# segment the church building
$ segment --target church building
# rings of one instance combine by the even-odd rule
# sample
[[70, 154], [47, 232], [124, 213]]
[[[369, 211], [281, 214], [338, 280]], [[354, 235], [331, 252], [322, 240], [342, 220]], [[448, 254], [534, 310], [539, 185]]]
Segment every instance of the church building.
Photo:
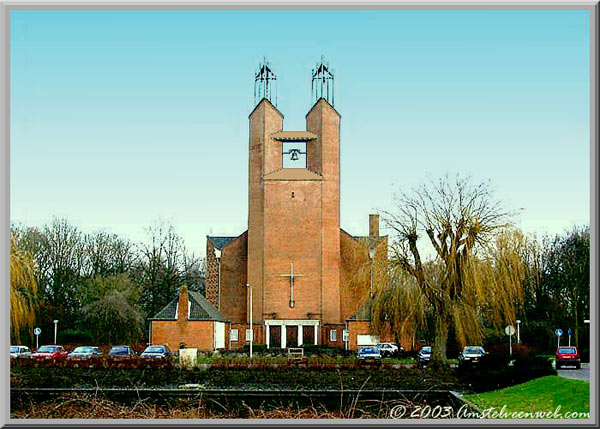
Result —
[[173, 301], [151, 320], [151, 343], [156, 344], [184, 345], [204, 350], [241, 348], [248, 343], [252, 334], [254, 344], [261, 343], [272, 349], [315, 344], [352, 349], [379, 341], [371, 333], [368, 306], [374, 284], [385, 281], [388, 238], [379, 234], [379, 216], [372, 214], [368, 218], [369, 235], [365, 237], [354, 236], [340, 228], [340, 115], [334, 107], [333, 73], [322, 60], [312, 72], [313, 104], [306, 115], [306, 130], [284, 130], [284, 115], [276, 108], [276, 77], [268, 63], [262, 63], [255, 77], [255, 106], [249, 117], [248, 229], [236, 236], [208, 236], [206, 246], [206, 290], [205, 297], [184, 287]]

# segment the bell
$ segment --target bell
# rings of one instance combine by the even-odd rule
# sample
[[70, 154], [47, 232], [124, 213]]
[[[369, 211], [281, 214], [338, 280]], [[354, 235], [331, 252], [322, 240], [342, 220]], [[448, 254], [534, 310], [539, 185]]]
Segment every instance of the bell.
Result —
[[294, 150], [293, 150], [291, 154], [291, 160], [294, 161], [298, 160], [299, 159], [298, 154], [298, 152]]

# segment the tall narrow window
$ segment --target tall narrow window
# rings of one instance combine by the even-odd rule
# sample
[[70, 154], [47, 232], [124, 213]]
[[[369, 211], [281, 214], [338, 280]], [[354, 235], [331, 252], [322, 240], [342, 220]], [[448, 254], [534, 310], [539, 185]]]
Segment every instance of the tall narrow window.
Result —
[[306, 156], [306, 142], [283, 142], [283, 155], [283, 160], [282, 164], [283, 168], [306, 168], [307, 163]]

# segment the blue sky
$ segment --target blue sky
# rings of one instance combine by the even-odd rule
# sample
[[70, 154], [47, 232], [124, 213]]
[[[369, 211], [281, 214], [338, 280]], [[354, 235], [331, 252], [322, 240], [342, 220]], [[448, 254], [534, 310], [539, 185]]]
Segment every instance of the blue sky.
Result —
[[204, 254], [206, 235], [238, 235], [247, 229], [248, 115], [253, 107], [253, 75], [265, 55], [278, 75], [278, 107], [285, 116], [284, 130], [303, 130], [310, 105], [310, 72], [322, 54], [335, 71], [336, 109], [341, 113], [341, 227], [356, 235], [367, 234], [369, 213], [393, 208], [393, 194], [447, 173], [469, 175], [476, 181], [491, 180], [508, 209], [524, 209], [516, 222], [526, 231], [539, 234], [561, 232], [575, 224], [590, 224], [589, 19], [588, 11], [12, 11], [11, 16], [11, 220], [34, 226], [50, 222], [53, 216], [65, 217], [85, 231], [104, 229], [138, 240], [144, 239], [144, 228], [160, 218], [171, 222], [193, 252]]

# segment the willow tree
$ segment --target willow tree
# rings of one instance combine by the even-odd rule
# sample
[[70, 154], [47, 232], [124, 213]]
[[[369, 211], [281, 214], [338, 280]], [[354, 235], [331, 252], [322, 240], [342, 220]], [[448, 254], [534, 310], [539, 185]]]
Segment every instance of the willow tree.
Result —
[[14, 237], [11, 232], [10, 251], [10, 310], [11, 332], [11, 340], [14, 344], [20, 342], [20, 334], [22, 329], [27, 328], [32, 328], [35, 321], [35, 301], [37, 293], [37, 284], [35, 279], [34, 266], [34, 262], [31, 254], [20, 249]]
[[425, 313], [432, 314], [432, 326], [427, 327], [434, 333], [432, 361], [445, 362], [448, 337], [452, 327], [459, 345], [482, 340], [485, 324], [496, 326], [515, 320], [515, 304], [522, 301], [522, 279], [521, 248], [524, 244], [524, 238], [520, 233], [509, 230], [511, 213], [502, 209], [500, 202], [495, 199], [489, 183], [472, 184], [469, 179], [457, 177], [455, 182], [446, 177], [397, 196], [398, 207], [395, 213], [385, 212], [384, 222], [393, 232], [393, 241], [390, 247], [390, 283], [379, 285], [372, 311], [372, 318], [375, 330], [381, 330], [385, 324], [392, 324], [392, 329], [404, 332], [426, 327]]

